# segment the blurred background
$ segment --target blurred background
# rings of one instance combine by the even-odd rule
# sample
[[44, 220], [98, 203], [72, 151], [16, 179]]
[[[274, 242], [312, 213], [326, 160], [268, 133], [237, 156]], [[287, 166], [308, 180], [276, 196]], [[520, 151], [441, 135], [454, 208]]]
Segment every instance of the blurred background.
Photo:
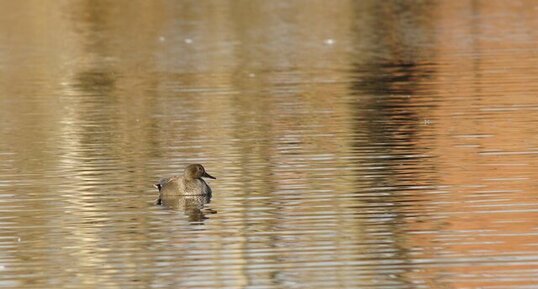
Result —
[[[352, 0], [236, 1], [80, 1], [1, 0], [0, 9], [0, 288], [483, 288], [534, 288], [538, 282], [538, 53], [537, 1], [397, 1]], [[166, 208], [151, 204], [158, 194], [151, 185], [160, 178], [181, 173], [189, 163], [202, 163], [215, 180], [209, 181], [214, 193], [210, 203]]]

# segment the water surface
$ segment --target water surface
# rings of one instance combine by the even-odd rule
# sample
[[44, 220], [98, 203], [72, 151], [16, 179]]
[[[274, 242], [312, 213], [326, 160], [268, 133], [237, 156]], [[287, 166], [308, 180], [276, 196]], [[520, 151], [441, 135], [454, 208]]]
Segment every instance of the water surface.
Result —
[[[536, 3], [530, 1], [254, 1], [77, 1], [5, 1], [0, 4], [0, 181], [0, 288], [383, 288], [534, 288], [538, 282], [538, 80]], [[202, 207], [186, 202], [174, 209], [152, 205], [157, 193], [151, 185], [161, 177], [177, 174], [189, 163], [202, 163], [217, 180], [210, 180], [214, 198]]]

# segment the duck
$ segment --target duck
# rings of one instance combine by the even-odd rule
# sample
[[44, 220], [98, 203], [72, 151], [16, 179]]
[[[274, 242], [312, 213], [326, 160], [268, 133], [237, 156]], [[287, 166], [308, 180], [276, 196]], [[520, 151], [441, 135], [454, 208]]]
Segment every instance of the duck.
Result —
[[163, 178], [158, 182], [153, 185], [159, 190], [159, 197], [154, 203], [161, 206], [168, 199], [176, 199], [181, 196], [186, 197], [201, 196], [210, 199], [212, 194], [212, 190], [203, 178], [217, 179], [216, 178], [207, 173], [204, 167], [200, 164], [190, 164], [185, 169], [183, 175], [178, 175], [167, 178]]

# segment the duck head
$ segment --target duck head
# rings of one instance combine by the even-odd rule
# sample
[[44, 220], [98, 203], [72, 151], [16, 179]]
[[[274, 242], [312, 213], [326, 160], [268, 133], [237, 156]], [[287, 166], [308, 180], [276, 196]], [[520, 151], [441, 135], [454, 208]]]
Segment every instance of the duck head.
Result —
[[204, 177], [213, 179], [217, 179], [206, 172], [204, 167], [200, 164], [191, 164], [186, 167], [184, 174], [185, 178], [190, 179], [198, 179]]

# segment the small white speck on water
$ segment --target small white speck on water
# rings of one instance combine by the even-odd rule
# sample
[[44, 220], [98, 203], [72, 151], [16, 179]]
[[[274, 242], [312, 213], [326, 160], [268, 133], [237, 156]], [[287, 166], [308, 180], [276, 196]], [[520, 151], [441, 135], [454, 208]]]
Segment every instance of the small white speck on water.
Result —
[[335, 40], [330, 38], [329, 39], [325, 39], [324, 42], [326, 45], [333, 45], [335, 42]]
[[164, 36], [160, 36], [159, 39], [160, 42], [162, 42], [166, 41], [166, 38]]
[[190, 38], [186, 38], [185, 40], [184, 38], [184, 42], [187, 44], [190, 44], [194, 41]]
[[17, 239], [17, 242], [21, 242], [21, 238], [19, 236]]
[[254, 73], [249, 73], [248, 76], [252, 78], [256, 76], [256, 74]]

